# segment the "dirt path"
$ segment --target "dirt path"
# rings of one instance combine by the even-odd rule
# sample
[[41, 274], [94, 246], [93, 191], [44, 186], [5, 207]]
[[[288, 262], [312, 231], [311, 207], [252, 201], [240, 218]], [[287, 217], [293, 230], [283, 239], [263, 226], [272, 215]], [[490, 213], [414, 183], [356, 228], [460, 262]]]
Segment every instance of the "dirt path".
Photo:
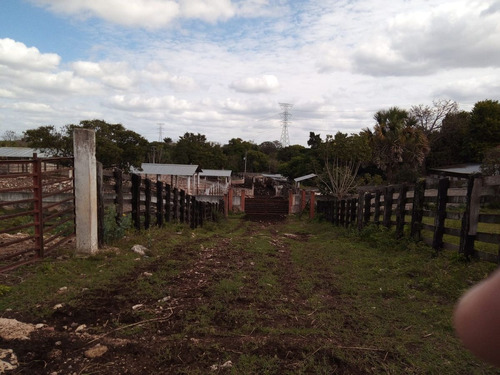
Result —
[[[227, 234], [216, 234], [200, 239], [195, 235], [152, 261], [140, 262], [128, 273], [82, 293], [71, 302], [55, 309], [46, 322], [30, 321], [29, 317], [12, 311], [3, 315], [36, 325], [42, 322], [28, 340], [1, 340], [1, 347], [14, 350], [20, 364], [15, 374], [221, 374], [225, 373], [262, 374], [326, 373], [363, 374], [368, 372], [337, 355], [332, 349], [344, 346], [324, 327], [339, 304], [335, 294], [335, 281], [330, 269], [323, 269], [320, 263], [311, 268], [302, 265], [293, 247], [304, 248], [306, 257], [310, 234], [289, 232], [284, 223], [255, 223], [242, 221]], [[382, 360], [389, 353], [374, 351], [371, 355]], [[310, 272], [321, 272], [312, 278]]]

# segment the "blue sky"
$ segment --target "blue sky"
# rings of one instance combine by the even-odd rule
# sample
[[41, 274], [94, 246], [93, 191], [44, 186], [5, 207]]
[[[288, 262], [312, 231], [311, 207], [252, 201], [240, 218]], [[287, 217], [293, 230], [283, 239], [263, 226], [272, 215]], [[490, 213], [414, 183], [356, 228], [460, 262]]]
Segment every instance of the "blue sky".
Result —
[[96, 118], [112, 123], [120, 123], [151, 140], [158, 140], [160, 126], [163, 136], [175, 140], [185, 132], [202, 133], [211, 141], [223, 144], [236, 137], [257, 142], [279, 140], [281, 135], [280, 102], [291, 103], [290, 143], [306, 145], [311, 130], [324, 136], [338, 132], [355, 133], [374, 124], [373, 115], [378, 110], [396, 106], [407, 109], [414, 105], [431, 105], [433, 100], [448, 99], [456, 101], [461, 109], [470, 110], [476, 101], [500, 98], [500, 1], [396, 0], [389, 3], [379, 0], [325, 0], [321, 1], [241, 0], [0, 0], [0, 136], [7, 130], [14, 130], [19, 134], [28, 129], [44, 125], [60, 126]]

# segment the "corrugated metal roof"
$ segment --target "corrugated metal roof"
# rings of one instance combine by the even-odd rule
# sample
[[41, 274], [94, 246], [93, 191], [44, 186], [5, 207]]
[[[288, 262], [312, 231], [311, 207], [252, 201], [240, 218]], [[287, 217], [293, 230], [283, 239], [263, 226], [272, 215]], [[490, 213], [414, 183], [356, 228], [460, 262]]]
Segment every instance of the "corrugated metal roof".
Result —
[[134, 169], [133, 173], [141, 174], [162, 175], [187, 176], [192, 176], [196, 173], [201, 171], [201, 168], [197, 165], [170, 164], [162, 164], [146, 163], [142, 163], [141, 167], [142, 171]]
[[468, 175], [478, 173], [482, 172], [480, 170], [481, 164], [464, 164], [460, 165], [446, 167], [436, 168], [432, 169], [432, 171], [441, 172], [446, 174], [461, 175]]
[[286, 181], [286, 177], [282, 176], [284, 175], [278, 174], [262, 174], [263, 177], [274, 179], [285, 179]]
[[313, 178], [317, 176], [316, 174], [309, 174], [307, 175], [295, 178], [294, 180], [295, 182], [299, 182]]
[[200, 173], [200, 177], [231, 177], [232, 170], [220, 170], [206, 169], [202, 169], [204, 170]]
[[37, 153], [37, 156], [43, 158], [47, 157], [51, 157], [50, 153], [44, 152], [40, 152], [42, 151], [36, 149], [25, 147], [0, 147], [0, 157], [11, 158], [33, 158], [33, 153]]

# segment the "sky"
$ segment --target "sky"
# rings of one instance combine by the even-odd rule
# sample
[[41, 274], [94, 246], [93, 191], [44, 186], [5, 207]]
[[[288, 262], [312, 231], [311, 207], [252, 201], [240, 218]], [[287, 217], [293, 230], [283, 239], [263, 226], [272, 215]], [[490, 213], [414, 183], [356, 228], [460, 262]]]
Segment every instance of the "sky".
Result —
[[174, 0], [0, 0], [0, 137], [7, 131], [21, 132], [50, 124], [58, 128], [85, 120], [99, 119], [111, 123], [118, 123], [152, 141], [170, 137], [174, 141], [187, 132], [206, 135], [207, 141], [226, 144], [232, 137], [259, 143], [283, 139], [283, 103], [288, 104], [287, 129], [289, 142], [306, 146], [310, 131], [325, 136], [339, 131], [350, 134], [373, 126], [375, 112], [395, 106], [405, 109], [443, 99], [456, 101], [462, 110], [470, 111], [476, 102], [487, 99], [500, 100], [500, 0], [391, 0]]

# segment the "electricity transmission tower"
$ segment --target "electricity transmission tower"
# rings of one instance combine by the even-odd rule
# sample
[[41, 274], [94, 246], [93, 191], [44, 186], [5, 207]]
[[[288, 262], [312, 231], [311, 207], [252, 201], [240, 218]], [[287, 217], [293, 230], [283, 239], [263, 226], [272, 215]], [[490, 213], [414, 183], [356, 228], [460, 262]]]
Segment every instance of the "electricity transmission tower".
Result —
[[282, 110], [281, 117], [282, 115], [282, 130], [280, 142], [281, 142], [282, 147], [286, 147], [290, 146], [290, 142], [289, 135], [288, 131], [289, 119], [291, 116], [290, 112], [289, 114], [289, 109], [291, 109], [293, 105], [292, 104], [284, 103], [279, 103], [280, 106]]
[[163, 127], [164, 123], [162, 122], [156, 124], [159, 126], [159, 137], [158, 141], [161, 142], [163, 141]]

